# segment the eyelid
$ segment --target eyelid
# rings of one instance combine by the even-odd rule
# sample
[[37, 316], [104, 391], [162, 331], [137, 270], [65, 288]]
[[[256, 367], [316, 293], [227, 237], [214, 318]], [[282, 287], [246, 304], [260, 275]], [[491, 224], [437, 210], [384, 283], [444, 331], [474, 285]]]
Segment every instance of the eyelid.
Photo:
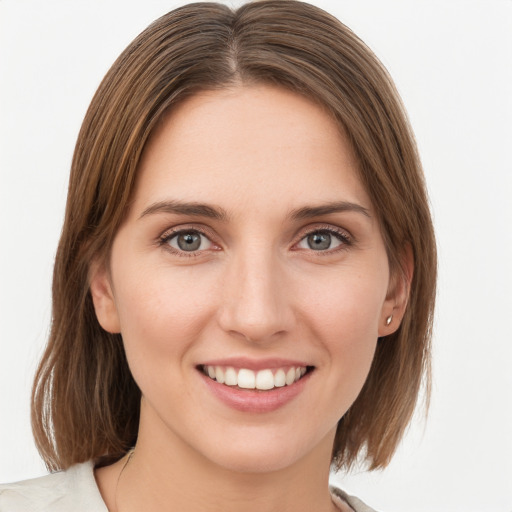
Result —
[[[199, 256], [208, 251], [221, 249], [220, 244], [215, 240], [219, 237], [208, 226], [193, 224], [181, 224], [167, 229], [158, 236], [157, 241], [158, 245], [163, 246], [172, 253], [181, 256], [190, 257]], [[353, 245], [356, 241], [352, 234], [347, 229], [331, 224], [319, 223], [303, 227], [296, 237], [292, 245], [292, 250], [303, 250], [296, 248], [297, 244], [310, 235], [317, 232], [327, 232], [332, 234], [338, 238], [342, 242], [341, 246], [323, 251], [312, 251], [318, 254], [331, 254], [341, 250], [344, 250]], [[206, 237], [212, 243], [214, 247], [206, 250], [192, 251], [189, 252], [176, 250], [167, 243], [169, 239], [181, 233], [195, 231]]]
[[[211, 229], [205, 226], [194, 224], [182, 224], [166, 229], [157, 239], [157, 243], [173, 254], [176, 254], [180, 256], [189, 257], [199, 256], [208, 251], [215, 250], [220, 250], [219, 244], [215, 241], [216, 235]], [[167, 242], [171, 239], [181, 233], [194, 232], [194, 231], [206, 237], [214, 247], [208, 249], [188, 252], [175, 249]]]
[[294, 247], [305, 238], [310, 235], [317, 232], [327, 232], [334, 235], [343, 242], [342, 246], [336, 248], [323, 251], [313, 251], [319, 254], [331, 254], [339, 250], [343, 250], [355, 243], [355, 240], [352, 234], [346, 229], [330, 224], [321, 223], [321, 224], [310, 225], [300, 231], [292, 247]]

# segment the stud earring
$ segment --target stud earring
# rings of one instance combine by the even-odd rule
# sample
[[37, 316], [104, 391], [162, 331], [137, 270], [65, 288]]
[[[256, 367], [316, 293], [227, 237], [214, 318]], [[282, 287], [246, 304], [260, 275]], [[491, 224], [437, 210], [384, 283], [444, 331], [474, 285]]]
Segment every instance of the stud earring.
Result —
[[386, 326], [389, 326], [391, 324], [393, 317], [393, 315], [391, 315], [387, 317], [385, 322]]

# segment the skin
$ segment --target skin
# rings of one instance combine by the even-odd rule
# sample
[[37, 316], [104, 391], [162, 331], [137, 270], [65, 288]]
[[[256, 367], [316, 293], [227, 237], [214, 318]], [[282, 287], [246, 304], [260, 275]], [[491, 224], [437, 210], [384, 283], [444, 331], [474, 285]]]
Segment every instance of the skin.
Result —
[[[134, 454], [119, 478], [126, 459], [95, 472], [99, 487], [109, 510], [266, 511], [325, 511], [334, 509], [327, 488], [332, 446], [337, 423], [355, 400], [367, 376], [379, 336], [385, 336], [397, 329], [406, 303], [406, 286], [390, 274], [386, 252], [375, 212], [358, 177], [353, 154], [337, 124], [320, 106], [294, 93], [270, 86], [241, 87], [198, 94], [174, 109], [153, 134], [141, 160], [132, 206], [114, 241], [108, 266], [95, 263], [90, 287], [98, 319], [106, 331], [122, 333], [130, 368], [143, 394], [139, 435]], [[236, 411], [211, 394], [197, 366], [209, 360], [240, 356], [255, 360], [275, 357], [305, 361], [314, 368], [300, 393], [277, 410], [263, 413]], [[159, 210], [153, 206], [170, 200], [206, 204], [224, 213], [223, 218]], [[180, 251], [176, 237], [169, 239], [177, 229], [200, 230], [205, 234], [198, 251]], [[290, 212], [340, 201], [356, 205], [345, 211], [317, 213], [309, 218], [293, 217]], [[309, 247], [307, 235], [332, 230], [330, 247], [321, 251]], [[385, 319], [393, 313], [393, 322], [388, 326]]]

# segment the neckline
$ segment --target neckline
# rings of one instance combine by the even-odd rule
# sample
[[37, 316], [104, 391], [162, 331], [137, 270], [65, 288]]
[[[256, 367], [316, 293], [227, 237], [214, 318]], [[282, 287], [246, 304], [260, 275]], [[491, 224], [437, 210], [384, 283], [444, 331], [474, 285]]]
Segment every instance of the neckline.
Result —
[[[81, 488], [82, 492], [87, 493], [87, 503], [94, 506], [100, 512], [109, 512], [101, 494], [94, 475], [94, 465], [92, 460], [86, 462], [77, 464], [72, 466], [65, 471]], [[332, 501], [341, 512], [355, 512], [347, 500], [348, 495], [343, 491], [337, 487], [329, 484], [329, 489]]]

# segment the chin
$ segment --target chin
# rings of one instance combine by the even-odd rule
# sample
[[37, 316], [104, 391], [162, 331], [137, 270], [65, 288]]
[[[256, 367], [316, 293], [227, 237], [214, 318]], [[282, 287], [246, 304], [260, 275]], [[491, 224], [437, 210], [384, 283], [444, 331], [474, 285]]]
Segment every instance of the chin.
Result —
[[[268, 433], [264, 436], [259, 436], [254, 433], [237, 438], [227, 435], [223, 442], [210, 443], [208, 453], [203, 452], [213, 463], [229, 471], [241, 473], [259, 474], [277, 472], [293, 466], [308, 458], [320, 456], [322, 461], [329, 465], [335, 430], [319, 440], [300, 438], [293, 438], [289, 433], [284, 435]], [[210, 446], [217, 446], [222, 449], [212, 451]]]
[[280, 450], [259, 449], [256, 447], [246, 447], [246, 449], [234, 450], [230, 449], [220, 454], [214, 454], [211, 460], [219, 466], [228, 471], [240, 473], [253, 474], [262, 474], [276, 472], [283, 470], [295, 464], [301, 458], [297, 454], [287, 453]]

